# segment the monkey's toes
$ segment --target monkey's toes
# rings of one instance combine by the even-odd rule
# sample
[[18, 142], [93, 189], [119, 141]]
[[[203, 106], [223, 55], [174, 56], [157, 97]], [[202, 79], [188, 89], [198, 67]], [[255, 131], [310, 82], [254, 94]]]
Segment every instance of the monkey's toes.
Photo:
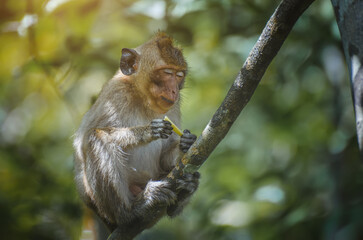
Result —
[[184, 174], [182, 178], [181, 179], [177, 179], [177, 189], [180, 190], [185, 190], [191, 193], [195, 192], [199, 185], [200, 172], [196, 172], [195, 173], [191, 174], [193, 173]]
[[145, 191], [145, 195], [146, 201], [148, 205], [163, 205], [168, 206], [173, 204], [176, 202], [177, 196], [175, 192], [170, 189], [170, 183], [166, 181], [150, 181], [147, 185]]

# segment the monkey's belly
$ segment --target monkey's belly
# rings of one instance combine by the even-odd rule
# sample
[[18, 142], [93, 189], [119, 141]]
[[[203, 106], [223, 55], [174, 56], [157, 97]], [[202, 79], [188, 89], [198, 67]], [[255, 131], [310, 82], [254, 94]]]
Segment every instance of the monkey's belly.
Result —
[[135, 173], [135, 175], [141, 174], [148, 174], [151, 179], [155, 179], [159, 176], [160, 168], [160, 161], [162, 149], [162, 140], [156, 140], [146, 145], [136, 147], [130, 151], [130, 155], [128, 159], [130, 166]]

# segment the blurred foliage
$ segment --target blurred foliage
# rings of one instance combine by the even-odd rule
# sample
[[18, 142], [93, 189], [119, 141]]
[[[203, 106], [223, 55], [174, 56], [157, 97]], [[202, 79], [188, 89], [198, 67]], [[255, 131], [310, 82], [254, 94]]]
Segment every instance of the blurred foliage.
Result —
[[[80, 239], [84, 209], [76, 193], [73, 181], [72, 135], [104, 82], [118, 69], [121, 47], [135, 47], [147, 40], [158, 28], [175, 37], [182, 46], [191, 69], [183, 95], [183, 125], [199, 135], [221, 102], [265, 24], [279, 1], [245, 0], [142, 0], [138, 1], [124, 0], [1, 0], [0, 5], [0, 201], [0, 235], [2, 239]], [[138, 239], [329, 239], [363, 239], [363, 170], [358, 154], [350, 89], [339, 36], [330, 1], [322, 0], [313, 4], [300, 19], [262, 80], [252, 99], [231, 130], [201, 169], [202, 176], [200, 188], [182, 215], [174, 220], [164, 219], [155, 227], [144, 232]]]

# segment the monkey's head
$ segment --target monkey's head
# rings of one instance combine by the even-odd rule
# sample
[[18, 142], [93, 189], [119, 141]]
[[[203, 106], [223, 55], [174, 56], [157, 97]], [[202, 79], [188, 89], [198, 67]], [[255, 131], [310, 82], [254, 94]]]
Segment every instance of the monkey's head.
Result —
[[167, 112], [173, 105], [179, 101], [179, 92], [183, 86], [185, 77], [187, 73], [187, 64], [184, 58], [181, 50], [173, 45], [173, 39], [164, 33], [158, 32], [151, 40], [140, 46], [134, 49], [123, 48], [120, 64], [120, 68], [125, 77], [126, 80], [134, 85], [144, 100], [144, 103], [155, 112], [163, 114]]

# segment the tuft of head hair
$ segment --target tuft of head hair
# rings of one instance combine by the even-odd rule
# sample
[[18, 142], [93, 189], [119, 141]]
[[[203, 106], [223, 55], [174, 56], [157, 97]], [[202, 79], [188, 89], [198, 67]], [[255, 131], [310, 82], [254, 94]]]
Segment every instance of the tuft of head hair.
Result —
[[174, 45], [174, 40], [169, 36], [166, 33], [158, 31], [160, 32], [157, 32], [153, 39], [154, 39], [159, 50], [162, 59], [168, 64], [179, 66], [183, 68], [187, 69], [187, 64], [184, 58], [182, 51], [182, 49], [175, 46]]

